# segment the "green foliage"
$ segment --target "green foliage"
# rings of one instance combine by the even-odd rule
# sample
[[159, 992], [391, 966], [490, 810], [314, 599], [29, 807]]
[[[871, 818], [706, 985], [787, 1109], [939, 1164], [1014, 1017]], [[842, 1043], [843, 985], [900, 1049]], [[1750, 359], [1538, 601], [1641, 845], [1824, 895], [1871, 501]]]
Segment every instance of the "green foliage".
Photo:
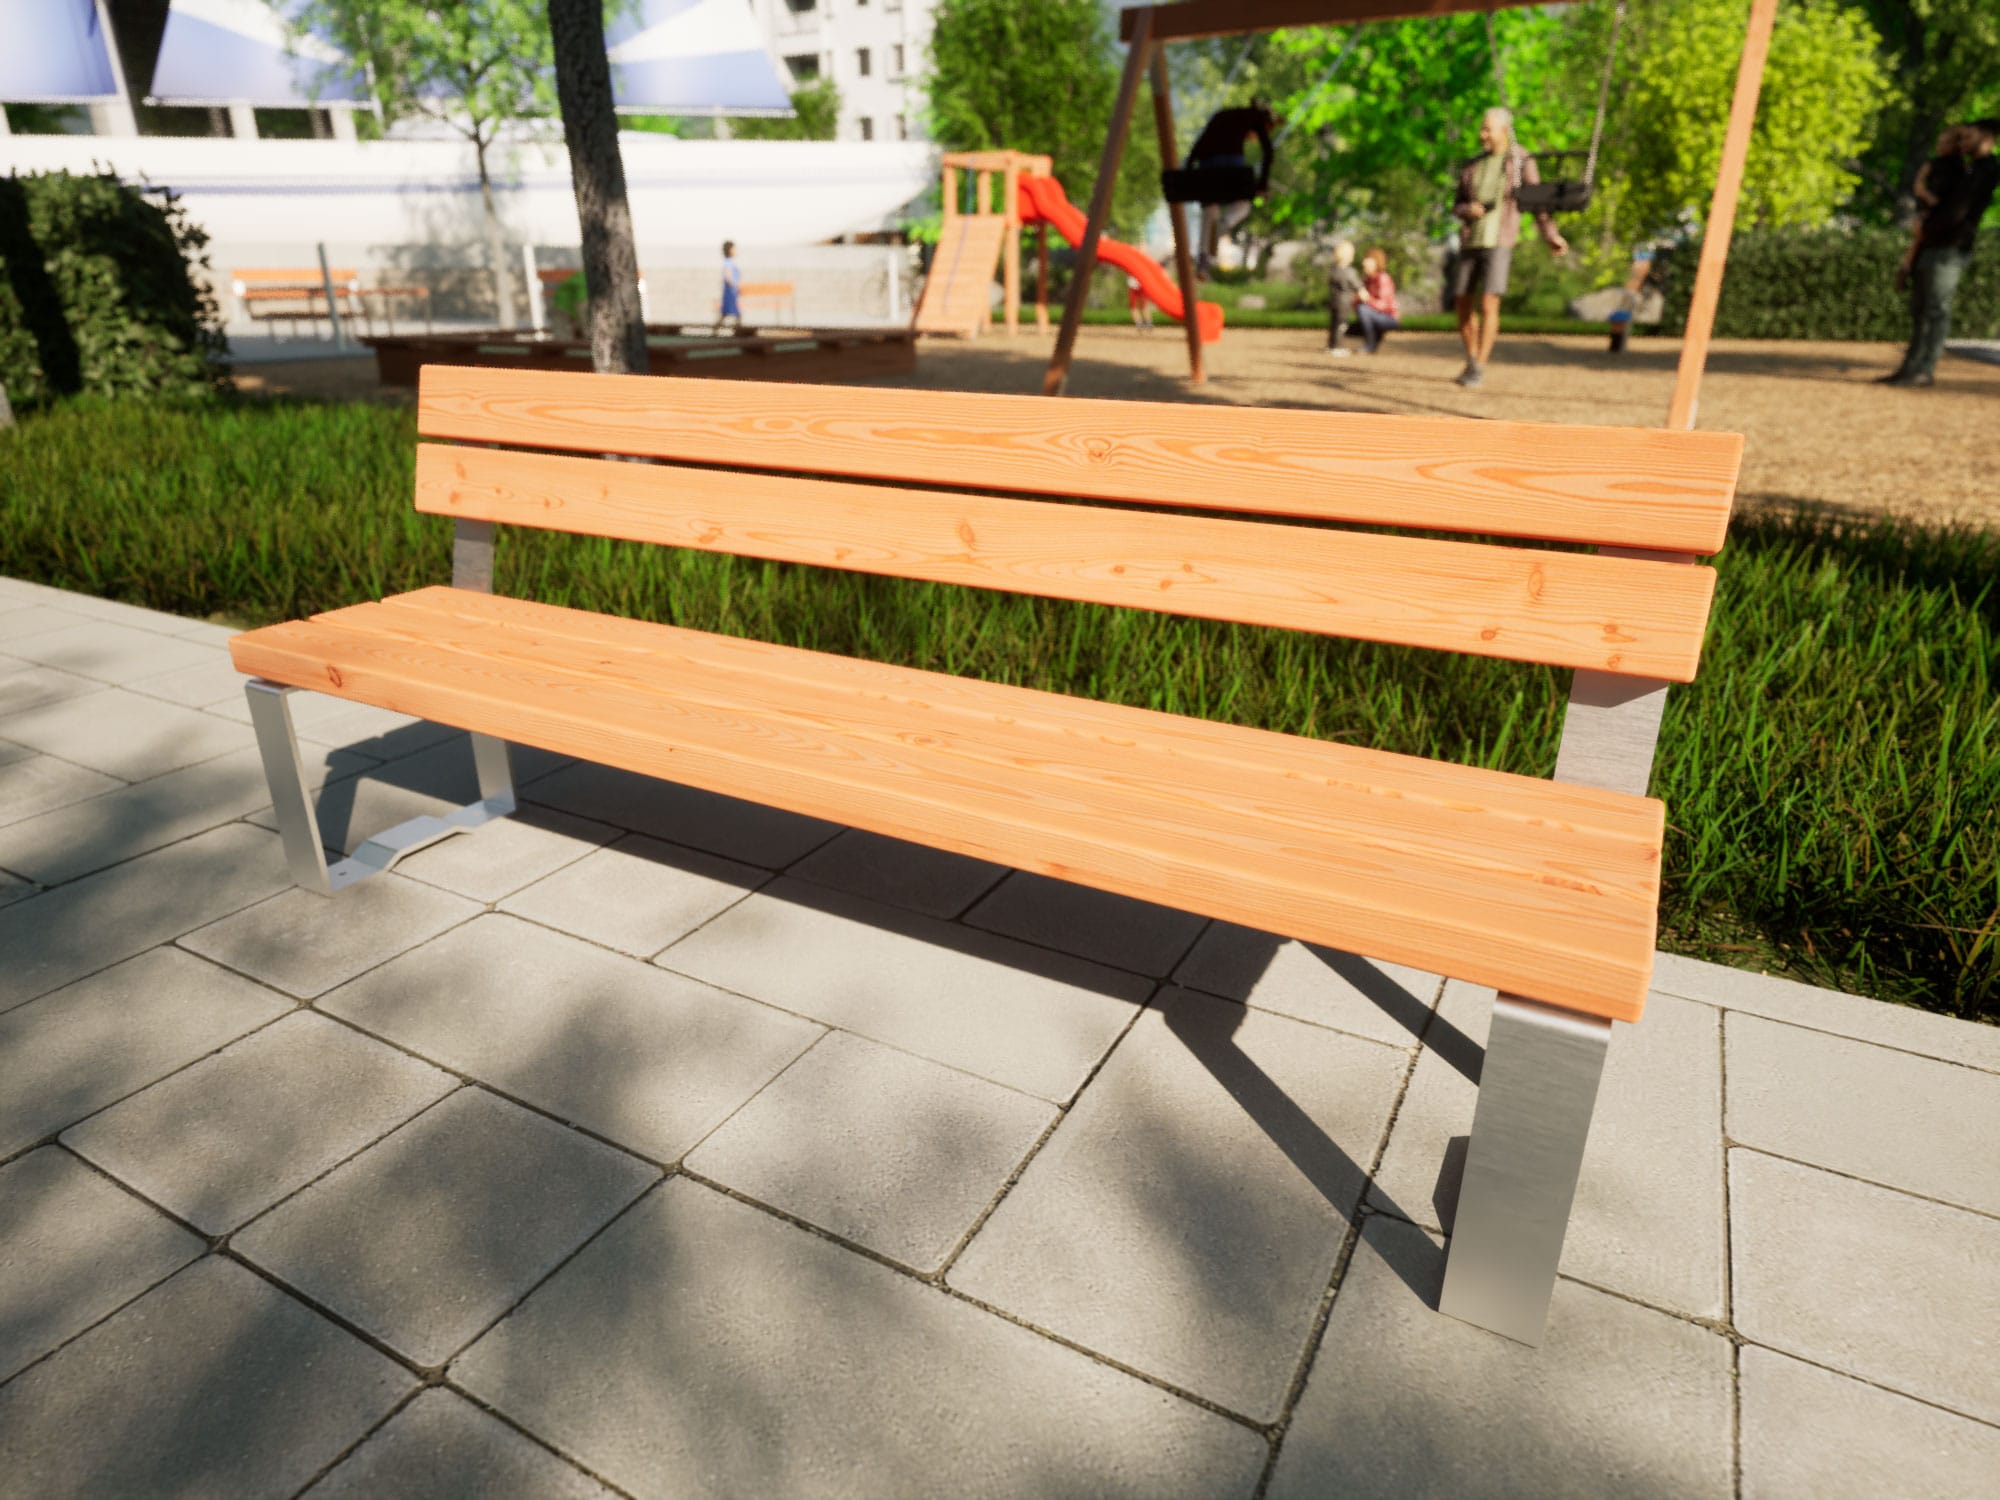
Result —
[[[1825, 229], [1740, 232], [1733, 238], [1715, 325], [1716, 336], [1763, 339], [1906, 340], [1912, 332], [1908, 296], [1894, 289], [1892, 276], [1908, 243], [1907, 232], [1891, 228]], [[2000, 338], [2000, 232], [1988, 230], [1962, 282], [1954, 312], [1954, 337]], [[1674, 331], [1684, 327], [1701, 245], [1696, 241], [1675, 246], [1656, 263], [1666, 302], [1663, 328]]]
[[[1093, 189], [1123, 60], [1099, 0], [942, 0], [934, 14], [928, 83], [929, 133], [946, 150], [1010, 149], [1051, 156], [1055, 174], [1075, 202], [1085, 202]], [[1113, 232], [1129, 237], [1139, 233], [1160, 202], [1158, 147], [1143, 89], [1125, 149], [1111, 212]]]
[[[1863, 184], [1855, 205], [1880, 222], [1890, 222], [1904, 207], [1918, 167], [1932, 154], [1937, 135], [1945, 124], [2000, 114], [2000, 4], [1993, 0], [1855, 0], [1879, 34], [1895, 87], [1874, 143], [1861, 157]], [[1996, 206], [1988, 227], [2000, 227], [2000, 206]]]
[[206, 237], [170, 194], [145, 195], [108, 174], [82, 176], [49, 173], [0, 179], [0, 377], [14, 406], [25, 406], [75, 392], [176, 396], [204, 393], [226, 381], [224, 340], [212, 294], [195, 272], [207, 269]]
[[813, 79], [791, 92], [790, 99], [794, 113], [791, 118], [747, 118], [731, 123], [731, 134], [740, 139], [828, 141], [836, 138], [840, 104], [839, 90], [831, 77]]
[[[1802, 978], [1973, 1018], [2000, 1019], [2000, 539], [1984, 533], [1753, 515], [1738, 520], [1717, 564], [1716, 610], [1699, 679], [1670, 693], [1652, 790], [1668, 804], [1661, 942], [1677, 952], [1777, 966]], [[496, 584], [510, 594], [1537, 775], [1552, 769], [1568, 675], [1504, 662], [547, 533], [503, 529]], [[449, 522], [412, 508], [413, 415], [380, 407], [231, 402], [191, 408], [72, 401], [0, 435], [0, 572], [186, 614], [267, 623], [437, 582], [449, 576]]]
[[[1617, 231], [1627, 240], [1659, 233], [1705, 213], [1718, 168], [1743, 35], [1748, 0], [1647, 0], [1632, 7], [1607, 133], [1618, 211]], [[1773, 227], [1824, 224], [1860, 180], [1848, 163], [1870, 145], [1875, 119], [1890, 97], [1889, 80], [1877, 54], [1878, 38], [1863, 15], [1841, 0], [1784, 0], [1778, 11], [1744, 178], [1737, 224]]]

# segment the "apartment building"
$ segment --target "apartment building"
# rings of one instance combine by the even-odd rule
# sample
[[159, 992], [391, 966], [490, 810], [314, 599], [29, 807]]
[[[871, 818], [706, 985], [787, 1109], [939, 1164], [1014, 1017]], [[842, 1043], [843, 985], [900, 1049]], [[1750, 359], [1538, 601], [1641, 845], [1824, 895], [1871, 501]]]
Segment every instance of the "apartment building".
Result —
[[757, 18], [795, 85], [823, 77], [831, 78], [840, 92], [838, 139], [845, 141], [924, 140], [922, 78], [935, 0], [752, 0]]

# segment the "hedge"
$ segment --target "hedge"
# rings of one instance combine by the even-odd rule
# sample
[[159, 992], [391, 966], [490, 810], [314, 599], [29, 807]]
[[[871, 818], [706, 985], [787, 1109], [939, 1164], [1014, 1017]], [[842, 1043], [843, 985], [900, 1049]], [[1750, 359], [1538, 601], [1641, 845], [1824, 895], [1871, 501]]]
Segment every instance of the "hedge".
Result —
[[226, 381], [225, 345], [213, 296], [195, 270], [206, 267], [206, 237], [170, 194], [144, 194], [108, 173], [84, 175], [59, 172], [0, 178], [0, 377], [14, 406], [35, 406], [59, 395], [185, 395], [207, 392]]
[[[1908, 295], [1894, 287], [1894, 272], [1909, 241], [1905, 230], [1884, 228], [1829, 229], [1739, 232], [1732, 241], [1714, 333], [1729, 338], [1904, 341], [1912, 332]], [[2000, 231], [1984, 231], [1954, 306], [1954, 338], [2000, 338]], [[1701, 243], [1694, 239], [1662, 254], [1656, 272], [1665, 296], [1664, 331], [1684, 331]]]

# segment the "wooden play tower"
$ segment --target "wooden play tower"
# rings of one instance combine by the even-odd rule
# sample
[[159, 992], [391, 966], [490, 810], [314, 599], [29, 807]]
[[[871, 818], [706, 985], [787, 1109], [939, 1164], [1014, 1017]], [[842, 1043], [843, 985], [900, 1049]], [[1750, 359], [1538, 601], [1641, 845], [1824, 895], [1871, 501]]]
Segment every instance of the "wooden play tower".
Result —
[[[942, 228], [914, 325], [919, 333], [977, 337], [991, 326], [990, 290], [997, 263], [1004, 278], [1004, 329], [1010, 336], [1018, 331], [1021, 286], [1020, 233], [1025, 221], [1021, 213], [1019, 184], [1023, 175], [1050, 176], [1051, 157], [1004, 150], [945, 153], [942, 157]], [[1048, 328], [1048, 226], [1038, 224], [1036, 319], [1039, 329]], [[960, 173], [969, 174], [973, 211], [963, 212], [962, 194], [967, 186]], [[997, 188], [999, 203], [991, 205]]]

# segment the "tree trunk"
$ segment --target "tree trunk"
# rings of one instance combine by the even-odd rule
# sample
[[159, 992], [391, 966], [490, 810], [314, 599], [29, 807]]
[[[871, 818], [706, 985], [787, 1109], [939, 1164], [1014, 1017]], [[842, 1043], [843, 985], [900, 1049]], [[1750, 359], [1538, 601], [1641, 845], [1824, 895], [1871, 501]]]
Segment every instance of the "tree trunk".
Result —
[[649, 364], [643, 318], [638, 295], [638, 270], [603, 31], [603, 0], [549, 0], [548, 9], [556, 67], [556, 80], [580, 226], [583, 261], [589, 296], [589, 316], [593, 369], [610, 373], [648, 373]]
[[484, 213], [488, 253], [496, 300], [496, 326], [504, 329], [515, 327], [515, 321], [505, 237], [498, 215], [489, 175], [487, 159], [487, 141], [475, 135], [474, 142]]

